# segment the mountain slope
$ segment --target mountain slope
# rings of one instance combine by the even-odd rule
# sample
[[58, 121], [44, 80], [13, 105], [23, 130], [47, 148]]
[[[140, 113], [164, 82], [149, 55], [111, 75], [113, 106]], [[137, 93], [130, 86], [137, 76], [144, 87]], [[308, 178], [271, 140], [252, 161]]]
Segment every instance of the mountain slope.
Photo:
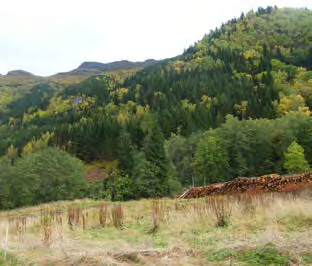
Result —
[[79, 83], [88, 78], [97, 75], [103, 75], [105, 74], [113, 77], [117, 80], [121, 82], [127, 77], [131, 75], [145, 67], [155, 64], [158, 61], [151, 59], [141, 62], [119, 61], [105, 64], [97, 62], [83, 62], [78, 68], [68, 72], [59, 73], [48, 77], [42, 77], [36, 76], [29, 72], [22, 70], [16, 70], [10, 71], [5, 75], [0, 75], [0, 124], [9, 118], [21, 116], [24, 112], [28, 112], [28, 108], [32, 106], [35, 111], [38, 107], [42, 108], [47, 99], [48, 99], [64, 87]]
[[[179, 57], [157, 63], [151, 60], [141, 63], [132, 63], [127, 61], [115, 62], [106, 64], [87, 62], [82, 64], [76, 71], [92, 70], [100, 71], [137, 66], [150, 65], [126, 80], [122, 86], [113, 85], [109, 89], [110, 93], [105, 92], [105, 84], [102, 91], [95, 90], [97, 94], [89, 93], [90, 87], [83, 85], [91, 82], [79, 84], [80, 93], [88, 93], [90, 97], [95, 97], [103, 101], [96, 103], [101, 105], [114, 104], [118, 108], [130, 101], [143, 108], [148, 108], [157, 118], [162, 129], [166, 136], [179, 129], [182, 133], [187, 134], [200, 129], [207, 129], [217, 126], [224, 121], [226, 114], [232, 114], [242, 119], [250, 117], [255, 118], [265, 117], [270, 118], [275, 118], [283, 114], [295, 111], [309, 112], [312, 106], [311, 79], [310, 65], [312, 58], [312, 49], [311, 45], [312, 31], [310, 25], [312, 24], [311, 11], [303, 9], [276, 9], [270, 7], [266, 9], [259, 8], [257, 12], [252, 11], [238, 19], [234, 19], [204, 37], [202, 41], [198, 42]], [[134, 115], [126, 110], [121, 112], [125, 116], [130, 118]], [[95, 79], [91, 83], [96, 84], [100, 82]]]
[[268, 8], [242, 15], [240, 19], [233, 19], [218, 29], [205, 36], [203, 40], [190, 47], [185, 53], [176, 59], [140, 72], [125, 82], [125, 86], [129, 86], [134, 90], [137, 85], [141, 86], [139, 102], [148, 104], [162, 113], [161, 117], [167, 116], [163, 106], [171, 102], [170, 113], [174, 113], [179, 105], [182, 109], [168, 124], [175, 124], [177, 120], [184, 121], [186, 116], [190, 117], [189, 122], [183, 123], [182, 128], [188, 133], [194, 131], [199, 126], [205, 129], [219, 124], [227, 114], [237, 115], [242, 118], [253, 117], [264, 117], [273, 118], [279, 116], [281, 112], [296, 111], [296, 103], [289, 103], [289, 110], [285, 110], [281, 103], [292, 101], [294, 97], [299, 99], [299, 106], [303, 108], [311, 108], [311, 74], [312, 50], [311, 41], [312, 33], [311, 26], [312, 22], [310, 10], [300, 9], [280, 9]]
[[[61, 90], [42, 104], [29, 109], [15, 119], [15, 123], [7, 123], [0, 128], [0, 153], [6, 150], [11, 144], [18, 148], [21, 155], [26, 144], [32, 146], [50, 131], [49, 145], [58, 145], [87, 162], [119, 160], [119, 171], [135, 180], [140, 186], [137, 193], [141, 196], [154, 196], [166, 194], [173, 182], [166, 179], [178, 177], [182, 185], [190, 185], [190, 176], [198, 176], [206, 179], [205, 173], [209, 173], [211, 181], [227, 180], [239, 175], [260, 175], [272, 172], [283, 172], [283, 154], [292, 141], [298, 140], [307, 152], [307, 161], [312, 162], [312, 141], [308, 134], [312, 129], [311, 113], [312, 103], [312, 73], [311, 69], [312, 51], [311, 43], [312, 29], [312, 11], [304, 9], [278, 9], [270, 7], [243, 15], [238, 19], [234, 19], [223, 25], [189, 48], [180, 56], [153, 64], [133, 74], [123, 82], [110, 75], [95, 76]], [[82, 65], [81, 70], [105, 67], [97, 64], [89, 63]], [[203, 164], [212, 158], [219, 158], [207, 165]], [[151, 188], [156, 188], [150, 193], [145, 193]], [[164, 143], [168, 148], [165, 155]]]
[[266, 44], [269, 50], [277, 57], [290, 64], [306, 67], [309, 71], [312, 67], [311, 54], [311, 50], [312, 32], [310, 28], [311, 22], [311, 11], [306, 9], [292, 9], [288, 8], [278, 9], [271, 8], [265, 9], [260, 8], [255, 14], [252, 10], [247, 15], [243, 15], [238, 19], [233, 19], [227, 24], [205, 36], [202, 41], [197, 43], [184, 54], [184, 58], [188, 60], [209, 55], [213, 55], [220, 49], [230, 49], [238, 52], [248, 60], [255, 61], [259, 60], [263, 51], [263, 45]]

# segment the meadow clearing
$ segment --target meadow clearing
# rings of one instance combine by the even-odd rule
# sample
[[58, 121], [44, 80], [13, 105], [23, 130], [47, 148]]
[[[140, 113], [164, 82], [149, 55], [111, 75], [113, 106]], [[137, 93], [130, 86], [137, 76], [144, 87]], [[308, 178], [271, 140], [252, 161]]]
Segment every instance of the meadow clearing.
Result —
[[[306, 191], [301, 193], [286, 193], [244, 194], [233, 196], [216, 196], [199, 199], [182, 200], [170, 199], [146, 200], [123, 202], [111, 202], [84, 200], [69, 202], [56, 202], [51, 204], [19, 209], [0, 213], [0, 226], [1, 254], [0, 265], [312, 265], [312, 201], [311, 192]], [[6, 250], [6, 257], [4, 260], [4, 250]]]

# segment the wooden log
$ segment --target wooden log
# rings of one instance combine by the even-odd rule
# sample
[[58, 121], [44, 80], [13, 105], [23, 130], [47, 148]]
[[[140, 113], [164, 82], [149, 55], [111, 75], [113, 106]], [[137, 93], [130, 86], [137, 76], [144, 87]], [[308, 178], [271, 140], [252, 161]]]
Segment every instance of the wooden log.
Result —
[[312, 173], [312, 172], [294, 175], [286, 175], [282, 176], [275, 174], [267, 175], [256, 178], [251, 178], [239, 177], [235, 179], [225, 183], [221, 183], [215, 184], [209, 186], [201, 187], [197, 187], [191, 188], [183, 193], [179, 198], [194, 198], [203, 197], [211, 195], [228, 194], [242, 193], [248, 191], [256, 191], [269, 192], [282, 191], [286, 186], [299, 184], [304, 183], [312, 183]]

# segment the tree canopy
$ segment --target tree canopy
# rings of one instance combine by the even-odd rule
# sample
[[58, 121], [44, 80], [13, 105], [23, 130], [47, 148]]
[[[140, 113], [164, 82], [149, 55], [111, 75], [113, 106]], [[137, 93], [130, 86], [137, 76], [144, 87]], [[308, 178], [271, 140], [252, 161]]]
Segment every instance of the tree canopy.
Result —
[[284, 154], [285, 158], [284, 164], [283, 164], [285, 169], [290, 173], [297, 173], [307, 171], [309, 170], [309, 165], [307, 161], [305, 159], [304, 153], [304, 149], [295, 141], [293, 141]]

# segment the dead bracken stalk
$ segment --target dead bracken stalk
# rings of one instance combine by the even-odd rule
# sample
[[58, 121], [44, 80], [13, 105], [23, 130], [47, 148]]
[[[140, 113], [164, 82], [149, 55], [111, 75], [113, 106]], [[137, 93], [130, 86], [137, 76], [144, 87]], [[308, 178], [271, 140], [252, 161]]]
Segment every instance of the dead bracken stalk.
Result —
[[121, 229], [123, 225], [123, 221], [124, 217], [123, 216], [123, 211], [122, 206], [121, 204], [117, 204], [113, 206], [112, 205], [111, 213], [113, 224], [116, 228]]
[[220, 227], [223, 227], [228, 226], [232, 212], [231, 198], [228, 196], [211, 196], [206, 198], [206, 204], [208, 209], [215, 217], [217, 221], [216, 225]]
[[168, 203], [167, 200], [163, 200], [161, 206], [162, 212], [162, 216], [160, 217], [161, 221], [169, 223], [170, 221], [170, 216], [172, 208], [171, 208], [170, 204], [166, 204]]
[[56, 228], [59, 240], [63, 241], [63, 213], [60, 211], [55, 211], [54, 214], [54, 221]]
[[82, 207], [79, 205], [70, 205], [72, 206], [68, 206], [67, 210], [68, 220], [68, 224], [70, 229], [74, 231], [79, 225], [83, 215], [82, 214]]
[[160, 200], [153, 200], [151, 203], [151, 207], [152, 223], [152, 227], [149, 233], [153, 234], [157, 232], [159, 230], [159, 226], [161, 218], [163, 215], [163, 211], [162, 204]]
[[191, 213], [198, 219], [202, 222], [203, 222], [207, 220], [207, 209], [205, 205], [205, 203], [201, 202], [193, 202], [195, 203], [191, 203]]
[[257, 208], [257, 194], [255, 193], [244, 193], [236, 195], [236, 199], [237, 203], [241, 208], [244, 214], [251, 214], [251, 215], [255, 213]]
[[99, 221], [101, 226], [104, 227], [106, 226], [107, 220], [108, 211], [107, 204], [104, 203], [99, 206]]
[[174, 204], [175, 208], [175, 211], [183, 211], [187, 209], [187, 208], [186, 204], [181, 202], [177, 200], [176, 200]]
[[83, 210], [82, 213], [82, 228], [84, 232], [86, 229], [87, 229], [89, 216], [89, 211], [87, 210]]
[[16, 235], [19, 241], [22, 242], [23, 242], [25, 237], [27, 226], [27, 218], [23, 216], [19, 217], [10, 218], [9, 221], [10, 234], [15, 235]]
[[53, 217], [52, 212], [49, 206], [45, 205], [46, 206], [42, 206], [40, 212], [40, 217], [41, 235], [41, 239], [44, 246], [49, 247], [51, 246], [52, 242], [52, 234], [53, 228], [52, 230], [53, 224]]

